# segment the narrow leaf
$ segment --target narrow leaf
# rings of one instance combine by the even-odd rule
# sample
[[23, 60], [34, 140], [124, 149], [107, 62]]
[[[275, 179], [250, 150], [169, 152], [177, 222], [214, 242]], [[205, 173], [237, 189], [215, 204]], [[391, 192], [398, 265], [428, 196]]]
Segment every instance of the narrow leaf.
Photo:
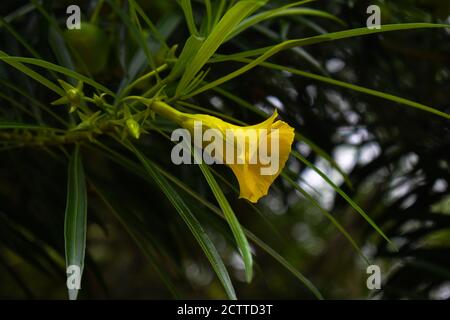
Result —
[[34, 65], [61, 73], [78, 80], [86, 83], [101, 91], [109, 94], [114, 97], [115, 95], [112, 91], [92, 79], [78, 73], [74, 71], [49, 62], [40, 59], [8, 56], [5, 52], [0, 51], [0, 59], [18, 69], [54, 91], [60, 95], [64, 95], [64, 91], [59, 87], [54, 84], [32, 70], [24, 66], [22, 63], [30, 64]]
[[233, 29], [236, 26], [245, 18], [261, 6], [266, 1], [254, 1], [247, 0], [239, 2], [230, 9], [213, 29], [198, 51], [196, 55], [188, 66], [176, 90], [177, 95], [183, 94], [185, 89], [191, 81], [226, 39]]
[[206, 165], [199, 159], [200, 155], [194, 150], [194, 155], [198, 162], [201, 170], [222, 210], [234, 236], [239, 249], [243, 258], [246, 274], [246, 279], [249, 283], [251, 281], [253, 274], [253, 262], [250, 248], [248, 241], [242, 228], [240, 224], [222, 190], [215, 179], [210, 170], [208, 166]]
[[[244, 66], [235, 71], [212, 82], [204, 86], [185, 96], [184, 98], [188, 98], [210, 89], [230, 80], [242, 74], [263, 63], [263, 62], [279, 52], [287, 49], [326, 42], [366, 35], [393, 31], [424, 28], [441, 28], [448, 27], [448, 25], [440, 24], [414, 23], [407, 24], [398, 24], [384, 25], [379, 29], [358, 28], [306, 38], [298, 39], [288, 40], [276, 45], [251, 51], [253, 55], [261, 53], [262, 54], [255, 59], [245, 60], [249, 62]], [[216, 62], [219, 60], [213, 60]]]
[[[65, 223], [64, 227], [65, 241], [66, 268], [71, 268], [72, 274], [68, 278], [68, 285], [80, 283], [84, 265], [86, 241], [87, 200], [86, 184], [79, 147], [77, 144], [70, 160], [68, 174], [67, 197], [65, 216]], [[69, 300], [77, 300], [78, 289], [69, 289]]]
[[128, 147], [135, 153], [136, 157], [140, 160], [146, 171], [151, 178], [160, 188], [180, 215], [191, 231], [207, 257], [223, 286], [229, 298], [234, 300], [236, 299], [236, 295], [226, 268], [221, 258], [214, 245], [207, 234], [202, 227], [199, 222], [179, 195], [168, 182], [165, 177], [161, 175], [155, 166], [138, 150], [132, 145], [128, 143]]

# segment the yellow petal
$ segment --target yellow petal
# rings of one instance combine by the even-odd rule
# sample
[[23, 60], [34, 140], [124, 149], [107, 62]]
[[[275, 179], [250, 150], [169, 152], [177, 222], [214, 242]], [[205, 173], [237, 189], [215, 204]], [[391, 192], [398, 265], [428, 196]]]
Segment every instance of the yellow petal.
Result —
[[[183, 114], [183, 120], [179, 123], [185, 128], [194, 133], [194, 122], [201, 121], [203, 130], [210, 129], [216, 129], [220, 131], [225, 139], [227, 130], [232, 130], [235, 137], [246, 134], [246, 130], [255, 130], [266, 129], [267, 139], [267, 143], [270, 148], [273, 139], [277, 139], [279, 150], [272, 154], [272, 150], [268, 150], [269, 156], [278, 158], [278, 169], [274, 174], [268, 175], [261, 174], [261, 169], [269, 165], [263, 165], [258, 157], [256, 163], [253, 164], [248, 160], [253, 156], [248, 153], [249, 148], [246, 147], [246, 154], [240, 155], [244, 160], [243, 164], [227, 164], [224, 158], [224, 163], [231, 168], [238, 181], [240, 189], [240, 198], [244, 198], [254, 203], [267, 194], [270, 186], [282, 171], [289, 156], [294, 136], [294, 129], [286, 123], [282, 121], [275, 121], [278, 116], [277, 110], [272, 116], [261, 123], [250, 126], [239, 126], [228, 123], [218, 118], [212, 116], [201, 114]], [[225, 140], [223, 145], [224, 149], [220, 153], [223, 158], [227, 147], [231, 144], [233, 146], [236, 141], [229, 141]], [[277, 136], [272, 129], [279, 130]], [[259, 152], [259, 142], [255, 152]], [[235, 145], [235, 155], [237, 154]]]
[[[268, 189], [281, 172], [285, 165], [290, 153], [291, 147], [294, 137], [294, 129], [286, 123], [282, 121], [278, 121], [272, 124], [271, 129], [279, 129], [278, 136], [278, 141], [279, 149], [277, 155], [273, 154], [270, 156], [278, 156], [279, 162], [278, 170], [272, 175], [261, 175], [261, 168], [265, 167], [261, 163], [251, 164], [247, 163], [241, 164], [232, 164], [228, 165], [232, 170], [238, 180], [240, 188], [240, 198], [244, 198], [254, 203], [255, 203], [262, 197], [268, 193]], [[273, 133], [269, 133], [267, 141], [268, 145], [271, 146], [271, 140], [277, 138]]]
[[278, 116], [278, 114], [277, 110], [275, 110], [271, 117], [270, 117], [261, 123], [254, 125], [250, 126], [246, 126], [245, 128], [252, 129], [269, 129], [271, 128], [273, 123]]

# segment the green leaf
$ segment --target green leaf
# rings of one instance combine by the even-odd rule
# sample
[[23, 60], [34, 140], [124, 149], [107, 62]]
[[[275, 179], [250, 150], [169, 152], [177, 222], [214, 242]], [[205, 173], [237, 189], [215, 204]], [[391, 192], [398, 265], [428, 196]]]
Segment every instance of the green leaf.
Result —
[[[130, 0], [129, 2], [136, 12], [144, 21], [151, 31], [154, 36], [155, 39], [159, 42], [161, 46], [167, 49], [169, 49], [168, 44], [167, 46], [166, 39], [167, 35], [165, 35], [158, 30], [147, 15], [146, 15], [144, 11], [138, 4], [135, 0]], [[176, 28], [176, 24], [175, 22], [175, 26]]]
[[184, 13], [186, 22], [188, 26], [189, 31], [191, 35], [198, 35], [198, 31], [195, 22], [194, 15], [192, 9], [191, 1], [189, 0], [181, 0], [180, 3]]
[[44, 126], [36, 125], [31, 125], [23, 123], [7, 122], [0, 122], [0, 129], [16, 129], [35, 130], [47, 130], [60, 132], [64, 132], [65, 131], [57, 128], [53, 128]]
[[286, 174], [282, 172], [282, 177], [293, 187], [303, 195], [307, 199], [327, 217], [331, 222], [344, 236], [351, 244], [357, 252], [367, 264], [370, 264], [369, 261], [353, 238], [339, 222], [334, 218], [332, 214], [331, 214], [320, 205], [316, 199], [315, 199], [307, 192], [302, 188]]
[[242, 256], [245, 268], [246, 274], [246, 278], [247, 282], [251, 281], [253, 274], [253, 262], [250, 247], [244, 232], [234, 212], [220, 187], [211, 172], [208, 166], [203, 163], [199, 157], [200, 157], [194, 149], [193, 154], [199, 164], [200, 168], [221, 208], [230, 227], [235, 239]]
[[[129, 12], [127, 13], [119, 7], [116, 1], [106, 0], [108, 3], [122, 20], [125, 25], [135, 41], [137, 45], [141, 47], [149, 64], [152, 69], [156, 68], [153, 58], [152, 54], [146, 40], [144, 37], [139, 21], [136, 11], [136, 7], [131, 3]], [[131, 16], [131, 19], [128, 17]]]
[[320, 292], [311, 281], [302, 274], [291, 264], [284, 258], [268, 245], [256, 236], [250, 232], [246, 231], [247, 236], [257, 245], [263, 250], [271, 256], [290, 272], [305, 285], [318, 300], [323, 300], [324, 298]]
[[[245, 235], [258, 246], [267, 253], [271, 256], [290, 272], [306, 286], [312, 293], [315, 297], [321, 300], [323, 298], [319, 290], [315, 287], [313, 283], [302, 274], [291, 264], [267, 244], [252, 233], [244, 228]], [[206, 200], [187, 186], [181, 181], [168, 172], [159, 168], [158, 169], [162, 174], [178, 186], [188, 194], [213, 212], [222, 218], [227, 220], [221, 210]]]
[[333, 85], [349, 89], [355, 91], [374, 96], [401, 104], [411, 107], [434, 114], [443, 118], [450, 119], [450, 115], [446, 113], [436, 109], [411, 100], [400, 97], [390, 94], [371, 89], [341, 81], [331, 78], [311, 73], [293, 68], [291, 68], [267, 62], [263, 62], [260, 66], [271, 68], [277, 70], [282, 70], [287, 71], [300, 76], [312, 79]]
[[[244, 231], [247, 236], [251, 240], [264, 251], [266, 252], [296, 277], [319, 299], [323, 299], [323, 297], [315, 286], [291, 264], [274, 250], [255, 235], [244, 228]], [[201, 196], [172, 174], [156, 165], [153, 164], [156, 169], [165, 177], [189, 195], [221, 218], [227, 220], [220, 209]], [[141, 175], [141, 168], [136, 165], [131, 161], [119, 154], [104, 146], [99, 144], [111, 160], [122, 165], [133, 173], [153, 183], [151, 177]]]
[[385, 234], [360, 206], [357, 204], [340, 188], [324, 173], [318, 168], [304, 157], [297, 151], [292, 151], [292, 155], [301, 161], [317, 173], [326, 182], [332, 187], [334, 191], [338, 193], [351, 207], [355, 210], [375, 229], [389, 244], [394, 245], [390, 240]]
[[47, 105], [43, 103], [39, 100], [34, 97], [25, 90], [10, 81], [4, 80], [5, 79], [0, 79], [0, 84], [11, 89], [19, 94], [23, 97], [27, 99], [31, 105], [39, 108], [43, 110], [54, 118], [58, 121], [64, 126], [68, 126], [68, 124], [65, 120], [50, 109]]
[[191, 35], [186, 41], [182, 51], [169, 76], [172, 79], [178, 78], [185, 70], [189, 62], [194, 58], [202, 44], [204, 40], [204, 38], [195, 35]]
[[[120, 204], [125, 202], [120, 200], [115, 194], [111, 194], [105, 186], [100, 187], [100, 185], [89, 180], [91, 186], [93, 190], [102, 201], [106, 207], [115, 217], [129, 234], [141, 251], [149, 261], [151, 265], [176, 300], [182, 298], [173, 283], [168, 276], [164, 267], [159, 263], [155, 245], [149, 238], [147, 234], [148, 230], [146, 230], [139, 219], [131, 212], [127, 212]], [[122, 161], [120, 154], [118, 157], [114, 156], [114, 160], [115, 160], [128, 169], [133, 170], [133, 168], [129, 168], [128, 163]]]
[[309, 15], [316, 16], [335, 21], [342, 25], [345, 25], [345, 22], [333, 15], [323, 11], [314, 9], [306, 8], [278, 8], [263, 12], [252, 16], [244, 20], [241, 24], [237, 26], [229, 36], [227, 40], [228, 40], [236, 36], [240, 33], [244, 31], [248, 28], [261, 22], [269, 19], [283, 16], [296, 15]]
[[350, 189], [353, 189], [353, 185], [348, 176], [335, 160], [335, 159], [326, 152], [312, 141], [301, 134], [297, 131], [295, 133], [295, 140], [301, 142], [303, 142], [311, 148], [311, 150], [318, 154], [321, 157], [327, 161], [333, 168], [337, 170], [342, 177], [343, 177], [345, 182]]
[[[55, 17], [48, 12], [46, 10], [41, 3], [37, 0], [31, 0], [34, 6], [40, 13], [44, 17], [48, 24], [50, 29], [54, 30], [59, 36], [59, 37], [64, 38], [64, 33], [63, 29], [59, 25], [59, 23]], [[64, 44], [60, 43], [64, 46], [67, 46], [68, 52], [69, 50], [73, 57], [81, 68], [83, 73], [87, 74], [90, 78], [91, 75], [85, 63], [80, 55], [70, 42], [64, 40]], [[58, 59], [59, 53], [57, 54], [54, 52]], [[54, 49], [52, 46], [52, 50]]]
[[[264, 222], [273, 232], [279, 239], [285, 241], [281, 238], [283, 238], [280, 233], [276, 228], [273, 223], [269, 220], [265, 213], [259, 209], [257, 205], [250, 202], [248, 202], [249, 207], [259, 215], [259, 216]], [[210, 168], [210, 171], [224, 184], [233, 191], [236, 195], [237, 196], [239, 196], [240, 192], [238, 188], [234, 185], [222, 175], [212, 168]]]
[[126, 145], [133, 151], [144, 167], [146, 171], [151, 178], [160, 188], [186, 223], [199, 244], [207, 257], [223, 286], [227, 294], [230, 299], [236, 299], [236, 295], [229, 276], [224, 264], [214, 245], [205, 231], [204, 231], [199, 222], [179, 195], [168, 182], [165, 177], [161, 175], [155, 166], [137, 149], [131, 144]]
[[[410, 23], [406, 24], [400, 24], [384, 25], [379, 29], [358, 28], [306, 38], [289, 40], [270, 47], [252, 50], [251, 54], [253, 55], [262, 54], [255, 59], [246, 59], [247, 64], [239, 69], [208, 84], [186, 95], [184, 98], [188, 98], [210, 89], [230, 80], [244, 73], [261, 64], [266, 60], [281, 51], [292, 48], [297, 47], [315, 44], [342, 39], [350, 38], [358, 36], [394, 31], [423, 28], [440, 28], [449, 27], [448, 25], [440, 24], [416, 23]], [[229, 56], [221, 61], [229, 60], [231, 56]], [[221, 60], [215, 59], [214, 62], [217, 62]], [[240, 55], [239, 58], [243, 58]], [[240, 61], [237, 58], [236, 61]]]
[[[136, 9], [133, 3], [131, 1], [129, 11], [129, 15], [133, 18], [131, 19], [132, 25], [129, 26], [130, 33], [131, 31], [136, 39], [139, 46], [141, 46], [145, 54], [152, 69], [156, 69], [156, 65], [151, 50], [149, 46], [141, 25], [139, 19]], [[158, 74], [155, 75], [158, 81], [160, 80]]]
[[12, 26], [1, 17], [0, 18], [0, 27], [3, 27], [16, 38], [18, 42], [24, 46], [33, 56], [37, 58], [41, 58], [41, 57], [37, 51], [19, 34], [21, 33], [16, 32]]
[[212, 7], [211, 0], [205, 0], [204, 5], [205, 3], [206, 17], [206, 21], [205, 26], [206, 30], [206, 34], [209, 34], [211, 30], [213, 21], [212, 12]]
[[[76, 266], [80, 269], [80, 278], [83, 273], [86, 244], [87, 197], [85, 177], [80, 153], [80, 149], [77, 144], [69, 163], [66, 207], [65, 214], [65, 223], [64, 227], [65, 245], [66, 267]], [[70, 300], [77, 300], [78, 289], [69, 289], [69, 296]]]
[[236, 26], [245, 18], [265, 3], [265, 1], [255, 0], [244, 0], [246, 1], [241, 1], [236, 4], [229, 10], [227, 12], [213, 29], [204, 42], [193, 59], [188, 65], [180, 81], [176, 90], [176, 95], [178, 96], [184, 94], [185, 89], [191, 82], [191, 81], [226, 39], [233, 29]]
[[20, 63], [13, 59], [8, 59], [10, 58], [6, 53], [1, 50], [0, 51], [0, 60], [1, 60], [7, 63], [13, 67], [17, 69], [28, 76], [32, 78], [44, 86], [45, 86], [59, 95], [64, 95], [64, 91], [58, 86], [33, 70]]
[[[75, 66], [71, 56], [67, 45], [63, 37], [56, 28], [50, 26], [49, 33], [49, 43], [52, 50], [56, 57], [59, 64], [60, 65], [67, 68], [71, 70], [75, 70]], [[39, 56], [35, 58], [40, 58]]]
[[22, 63], [36, 65], [43, 68], [61, 73], [78, 80], [86, 83], [101, 91], [109, 94], [114, 97], [115, 95], [112, 91], [92, 79], [78, 73], [74, 71], [49, 62], [39, 59], [32, 58], [16, 57], [10, 56], [0, 50], [0, 59], [18, 69], [42, 84], [46, 86], [60, 95], [65, 95], [63, 90], [34, 71], [24, 66]]

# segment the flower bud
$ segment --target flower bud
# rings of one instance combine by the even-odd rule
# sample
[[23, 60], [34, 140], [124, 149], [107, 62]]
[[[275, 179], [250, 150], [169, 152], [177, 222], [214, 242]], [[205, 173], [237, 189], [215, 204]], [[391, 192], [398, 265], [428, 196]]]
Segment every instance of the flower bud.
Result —
[[130, 118], [126, 120], [126, 125], [130, 133], [135, 139], [139, 139], [141, 131], [140, 126], [133, 118]]

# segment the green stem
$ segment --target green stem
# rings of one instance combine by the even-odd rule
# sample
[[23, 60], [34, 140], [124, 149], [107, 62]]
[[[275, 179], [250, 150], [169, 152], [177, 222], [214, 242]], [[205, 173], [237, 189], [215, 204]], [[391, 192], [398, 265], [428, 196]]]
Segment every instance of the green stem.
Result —
[[136, 100], [144, 104], [150, 109], [161, 116], [178, 124], [181, 125], [187, 118], [185, 113], [179, 111], [168, 104], [162, 101], [148, 98], [145, 98], [141, 96], [128, 96], [123, 99], [123, 101], [130, 100]]
[[165, 70], [169, 67], [168, 66], [167, 64], [164, 64], [140, 77], [133, 82], [124, 89], [121, 95], [124, 96], [135, 86], [141, 82], [156, 75]]
[[154, 101], [149, 107], [154, 111], [163, 117], [173, 121], [174, 122], [178, 124], [181, 124], [186, 118], [185, 114], [179, 111], [167, 104], [161, 101]]

